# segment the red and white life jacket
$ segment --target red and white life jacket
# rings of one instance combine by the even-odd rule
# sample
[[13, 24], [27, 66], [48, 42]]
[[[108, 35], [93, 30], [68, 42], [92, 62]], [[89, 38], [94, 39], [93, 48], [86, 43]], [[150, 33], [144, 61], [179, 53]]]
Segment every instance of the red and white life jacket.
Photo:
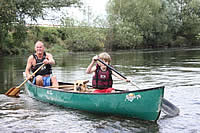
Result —
[[101, 70], [99, 65], [97, 63], [96, 68], [97, 68], [95, 72], [95, 76], [94, 74], [92, 81], [92, 86], [95, 88], [100, 89], [104, 89], [111, 88], [113, 83], [112, 76], [112, 72], [108, 67], [106, 71], [103, 71]]

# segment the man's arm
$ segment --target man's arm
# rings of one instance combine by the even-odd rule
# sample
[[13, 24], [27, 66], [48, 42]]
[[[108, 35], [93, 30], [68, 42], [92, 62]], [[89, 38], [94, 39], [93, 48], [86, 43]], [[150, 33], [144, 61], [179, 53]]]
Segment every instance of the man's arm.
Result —
[[42, 62], [45, 64], [55, 64], [55, 60], [54, 60], [52, 55], [50, 53], [46, 53], [46, 59]]
[[26, 76], [29, 80], [31, 77], [30, 71], [31, 69], [33, 59], [33, 55], [29, 56], [29, 57], [27, 61], [26, 69], [25, 70]]

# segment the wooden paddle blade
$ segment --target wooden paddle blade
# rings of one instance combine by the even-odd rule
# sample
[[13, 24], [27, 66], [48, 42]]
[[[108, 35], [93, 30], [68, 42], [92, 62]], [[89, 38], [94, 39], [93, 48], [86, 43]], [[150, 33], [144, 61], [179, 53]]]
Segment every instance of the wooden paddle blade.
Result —
[[16, 88], [18, 87], [14, 88], [10, 88], [5, 94], [5, 95], [15, 97], [19, 97], [20, 88]]

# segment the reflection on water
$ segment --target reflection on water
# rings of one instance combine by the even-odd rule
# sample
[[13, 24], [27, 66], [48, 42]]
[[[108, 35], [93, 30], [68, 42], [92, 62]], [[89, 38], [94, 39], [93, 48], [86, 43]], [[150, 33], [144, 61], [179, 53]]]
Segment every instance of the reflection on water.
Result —
[[[176, 117], [170, 118], [166, 117], [165, 114], [161, 113], [161, 117], [157, 123], [134, 119], [92, 114], [72, 109], [66, 109], [40, 102], [30, 98], [21, 91], [21, 98], [10, 98], [3, 95], [9, 88], [17, 86], [23, 82], [22, 72], [24, 71], [28, 55], [23, 57], [0, 57], [0, 88], [0, 132], [80, 132], [96, 132], [100, 133], [111, 132], [153, 132], [151, 133], [159, 132], [164, 133], [173, 131], [182, 133], [183, 132], [199, 133], [200, 115], [200, 84], [199, 80], [200, 74], [200, 49], [184, 49], [180, 50], [176, 49], [155, 51], [147, 50], [132, 51], [110, 52], [112, 59], [112, 65], [121, 73], [133, 81], [141, 88], [145, 88], [165, 85], [165, 98], [167, 99], [180, 108], [180, 115]], [[59, 81], [69, 82], [73, 82], [78, 79], [90, 79], [90, 84], [92, 75], [85, 74], [85, 71], [93, 56], [99, 53], [69, 53], [71, 54], [54, 55], [57, 64], [53, 68], [53, 72], [57, 77]], [[114, 79], [114, 88], [136, 88], [115, 78]]]

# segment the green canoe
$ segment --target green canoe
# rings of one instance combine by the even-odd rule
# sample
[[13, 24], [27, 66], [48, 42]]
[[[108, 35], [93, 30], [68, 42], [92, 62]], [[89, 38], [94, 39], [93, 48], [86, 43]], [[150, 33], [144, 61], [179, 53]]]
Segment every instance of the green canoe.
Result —
[[[161, 108], [162, 100], [164, 93], [164, 86], [152, 88], [138, 90], [132, 91], [117, 91], [113, 93], [106, 93], [76, 92], [71, 91], [73, 90], [58, 89], [47, 87], [42, 87], [34, 85], [29, 81], [25, 84], [25, 90], [29, 96], [38, 100], [52, 104], [54, 104], [69, 108], [71, 108], [86, 111], [94, 113], [98, 113], [105, 114], [122, 116], [129, 117], [139, 118], [140, 119], [154, 121], [158, 120], [159, 117], [161, 112]], [[72, 85], [72, 83], [61, 83], [60, 81], [60, 85]]]

